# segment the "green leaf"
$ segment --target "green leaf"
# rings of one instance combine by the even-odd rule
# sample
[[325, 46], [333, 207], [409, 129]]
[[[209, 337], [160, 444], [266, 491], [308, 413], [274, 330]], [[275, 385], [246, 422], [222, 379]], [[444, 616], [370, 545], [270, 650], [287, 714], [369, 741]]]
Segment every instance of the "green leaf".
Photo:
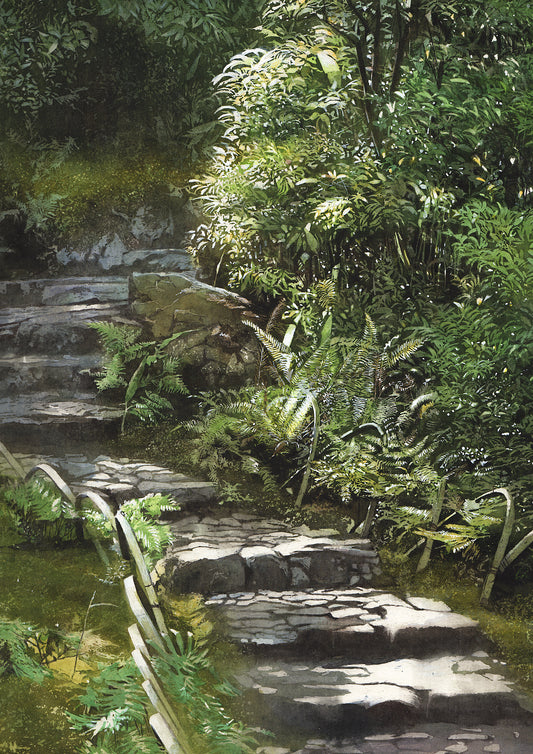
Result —
[[341, 85], [341, 71], [336, 59], [335, 53], [331, 50], [322, 50], [317, 53], [317, 57], [324, 72], [327, 76], [331, 84]]

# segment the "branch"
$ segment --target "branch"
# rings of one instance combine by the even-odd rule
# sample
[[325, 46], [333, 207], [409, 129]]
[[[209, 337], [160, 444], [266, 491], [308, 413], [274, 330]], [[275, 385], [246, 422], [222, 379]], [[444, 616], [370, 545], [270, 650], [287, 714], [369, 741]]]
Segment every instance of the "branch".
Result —
[[[366, 59], [362, 44], [361, 37], [342, 28], [316, 13], [317, 19], [322, 23], [350, 42], [356, 50], [358, 67], [362, 83], [363, 91], [363, 109], [370, 136], [377, 155], [380, 156], [380, 148], [379, 144], [380, 140], [376, 135], [373, 124], [373, 115], [372, 108], [367, 99], [368, 95], [371, 90], [371, 83], [369, 80], [366, 68]], [[369, 26], [350, 0], [348, 0], [348, 4], [358, 19], [361, 23], [367, 35], [369, 32]]]
[[502, 572], [520, 555], [524, 552], [527, 547], [533, 543], [533, 529], [528, 534], [524, 536], [520, 542], [511, 549], [503, 559], [499, 567], [499, 571]]
[[370, 34], [370, 27], [358, 8], [354, 4], [353, 0], [347, 0], [347, 3], [350, 9], [361, 25], [366, 35]]
[[397, 1], [396, 7], [400, 32], [396, 50], [392, 76], [389, 91], [390, 95], [394, 94], [399, 84], [402, 64], [404, 59], [411, 29], [417, 18], [420, 2], [413, 2], [411, 10], [411, 17], [407, 23], [401, 28], [401, 10]]
[[378, 89], [381, 69], [380, 63], [381, 61], [381, 29], [382, 25], [381, 4], [381, 0], [379, 0], [377, 5], [376, 18], [374, 32], [373, 68], [372, 73], [372, 88], [375, 93]]

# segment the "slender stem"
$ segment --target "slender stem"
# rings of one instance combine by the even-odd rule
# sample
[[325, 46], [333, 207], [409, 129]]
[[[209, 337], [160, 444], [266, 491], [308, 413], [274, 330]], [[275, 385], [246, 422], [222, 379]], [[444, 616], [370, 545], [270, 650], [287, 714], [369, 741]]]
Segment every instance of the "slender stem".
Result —
[[494, 557], [493, 562], [484, 582], [481, 594], [480, 601], [481, 606], [487, 605], [489, 600], [497, 573], [503, 560], [508, 543], [514, 526], [515, 516], [514, 501], [506, 488], [497, 488], [477, 498], [478, 500], [484, 497], [488, 497], [497, 494], [503, 495], [507, 504], [505, 520], [501, 536]]
[[507, 554], [501, 562], [499, 569], [500, 572], [503, 572], [527, 547], [533, 543], [533, 530], [532, 530], [519, 541]]
[[80, 651], [86, 628], [90, 609], [91, 609], [96, 594], [96, 590], [94, 590], [86, 612], [83, 626], [75, 657], [74, 665], [71, 678], [74, 678], [75, 674]]
[[12, 455], [5, 445], [0, 441], [0, 451], [4, 456], [11, 466], [15, 472], [20, 478], [24, 478], [25, 472], [23, 468], [16, 458]]
[[320, 413], [318, 403], [314, 395], [309, 392], [312, 402], [314, 422], [312, 443], [308, 458], [304, 475], [297, 499], [295, 503], [296, 507], [300, 506], [308, 486], [311, 469], [311, 464], [315, 456], [319, 432]]
[[368, 506], [367, 513], [363, 525], [361, 532], [361, 538], [364, 539], [368, 538], [374, 517], [377, 509], [378, 503], [378, 498], [372, 498]]
[[[431, 519], [430, 528], [433, 532], [438, 525], [444, 501], [446, 486], [446, 477], [440, 482], [435, 501], [432, 507], [432, 514]], [[429, 562], [432, 550], [434, 540], [430, 537], [427, 537], [425, 547], [417, 567], [417, 572], [424, 570], [427, 566]]]
[[373, 91], [376, 92], [380, 89], [381, 81], [381, 26], [382, 22], [381, 11], [381, 1], [378, 1], [375, 17], [374, 40], [373, 58], [372, 77], [371, 81]]

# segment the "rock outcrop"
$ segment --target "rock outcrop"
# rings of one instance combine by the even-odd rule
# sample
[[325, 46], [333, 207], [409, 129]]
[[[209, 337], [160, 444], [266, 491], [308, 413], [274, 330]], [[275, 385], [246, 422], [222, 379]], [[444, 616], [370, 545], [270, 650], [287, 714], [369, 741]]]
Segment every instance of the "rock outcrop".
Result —
[[150, 274], [134, 274], [132, 278], [133, 298], [133, 312], [150, 323], [154, 337], [163, 338], [178, 332], [184, 333], [180, 338], [174, 341], [170, 347], [171, 352], [183, 362], [185, 381], [196, 390], [235, 387], [254, 379], [259, 351], [259, 344], [252, 330], [242, 322], [246, 319], [256, 319], [247, 300], [231, 292], [202, 283], [185, 274], [154, 273]]

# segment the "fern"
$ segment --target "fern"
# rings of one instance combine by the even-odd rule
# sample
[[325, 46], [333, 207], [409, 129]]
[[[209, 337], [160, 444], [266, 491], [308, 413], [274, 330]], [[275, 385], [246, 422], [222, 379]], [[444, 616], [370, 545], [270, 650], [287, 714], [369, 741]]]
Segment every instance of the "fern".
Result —
[[39, 683], [43, 681], [46, 677], [51, 676], [51, 672], [42, 664], [41, 659], [36, 650], [38, 646], [38, 633], [34, 627], [29, 624], [19, 620], [13, 621], [0, 620], [0, 676], [13, 675]]
[[122, 504], [121, 510], [132, 527], [134, 533], [142, 547], [146, 561], [150, 568], [158, 558], [159, 559], [172, 539], [169, 527], [158, 522], [163, 512], [180, 510], [179, 505], [167, 496], [157, 494], [138, 499], [132, 499]]
[[268, 332], [263, 330], [253, 322], [249, 321], [244, 321], [244, 323], [253, 329], [261, 343], [265, 347], [279, 371], [280, 376], [286, 381], [290, 381], [292, 373], [292, 368], [294, 359], [294, 355], [286, 345], [278, 340]]
[[257, 732], [235, 721], [225, 709], [221, 700], [237, 696], [237, 690], [227, 681], [221, 682], [211, 666], [205, 645], [189, 635], [184, 639], [180, 634], [174, 634], [174, 641], [167, 637], [165, 652], [159, 651], [154, 663], [158, 673], [175, 704], [186, 712], [193, 726], [193, 730], [208, 747], [209, 752], [216, 754], [252, 754], [256, 751], [258, 743], [256, 737]]
[[17, 531], [27, 540], [34, 543], [45, 541], [69, 541], [77, 538], [74, 512], [70, 503], [61, 496], [55, 486], [35, 476], [32, 480], [13, 487], [7, 487], [3, 492], [7, 513]]
[[[250, 730], [230, 717], [224, 708], [221, 700], [235, 695], [236, 691], [229, 683], [220, 680], [213, 670], [205, 643], [188, 635], [184, 639], [178, 632], [173, 632], [173, 638], [167, 637], [165, 651], [152, 647], [155, 656], [153, 662], [171, 705], [177, 709], [181, 718], [190, 721], [188, 732], [190, 746], [202, 751], [208, 750], [214, 754], [242, 754], [255, 751], [256, 741]], [[90, 679], [86, 690], [78, 699], [84, 710], [78, 713], [66, 713], [73, 728], [90, 736], [92, 740], [85, 743], [83, 751], [87, 754], [154, 754], [161, 750], [150, 731], [148, 721], [147, 699], [141, 684], [141, 677], [133, 661], [129, 659], [125, 662], [117, 662], [105, 667], [100, 665], [100, 673]]]
[[132, 659], [123, 663], [118, 661], [107, 666], [99, 665], [100, 673], [91, 679], [86, 691], [78, 699], [85, 709], [82, 714], [66, 713], [74, 729], [95, 736], [104, 733], [104, 741], [109, 735], [118, 733], [136, 725], [143, 725], [146, 721], [146, 697], [140, 683], [139, 673]]
[[55, 216], [60, 202], [65, 196], [53, 193], [48, 195], [41, 194], [34, 196], [27, 194], [25, 201], [15, 200], [15, 204], [19, 210], [25, 217], [25, 231], [27, 232], [33, 229], [41, 232], [47, 229]]
[[118, 325], [112, 322], [99, 321], [97, 322], [91, 322], [88, 326], [97, 331], [102, 342], [104, 349], [110, 354], [125, 354], [132, 353], [132, 348], [138, 340], [140, 328], [130, 325]]
[[[332, 338], [332, 316], [328, 315], [319, 323], [313, 343], [298, 351], [290, 350], [296, 326], [289, 326], [282, 342], [253, 323], [248, 323], [270, 355], [277, 374], [276, 385], [262, 388], [244, 388], [234, 395], [203, 396], [200, 409], [205, 413], [200, 420], [182, 425], [195, 434], [193, 460], [206, 468], [210, 479], [219, 484], [224, 469], [237, 468], [260, 475], [270, 492], [274, 488], [272, 471], [265, 473], [266, 465], [259, 460], [268, 457], [271, 467], [288, 474], [282, 485], [299, 476], [300, 482], [297, 503], [301, 502], [314, 473], [321, 484], [339, 493], [342, 499], [348, 500], [356, 489], [384, 490], [384, 494], [425, 485], [425, 478], [433, 478], [426, 459], [422, 465], [422, 447], [406, 448], [414, 443], [413, 429], [422, 401], [413, 405], [409, 411], [402, 413], [395, 397], [384, 395], [384, 379], [388, 368], [411, 356], [419, 346], [419, 340], [380, 349], [375, 324], [367, 316], [362, 338]], [[392, 451], [379, 464], [369, 457], [372, 451], [367, 441], [364, 453], [369, 463], [359, 465], [360, 480], [355, 482], [355, 466], [352, 475], [342, 475], [343, 447], [350, 456], [349, 441], [371, 423], [381, 435], [395, 437], [397, 458], [404, 452], [410, 468], [402, 474]], [[400, 429], [402, 422], [406, 427], [409, 418], [411, 435], [405, 442]], [[419, 470], [413, 471], [413, 458], [418, 455]], [[316, 454], [325, 462], [312, 466]]]
[[80, 750], [81, 754], [161, 754], [162, 750], [156, 738], [151, 734], [143, 734], [129, 728], [120, 737], [115, 733], [105, 736], [104, 740], [100, 741], [96, 744], [90, 741], [84, 742]]
[[145, 423], [156, 424], [173, 413], [173, 403], [164, 395], [175, 396], [188, 394], [188, 390], [180, 374], [181, 366], [179, 360], [167, 353], [168, 346], [184, 333], [177, 333], [162, 341], [142, 341], [142, 328], [105, 322], [93, 322], [88, 325], [97, 331], [108, 357], [103, 369], [95, 381], [99, 390], [120, 390], [123, 394], [123, 411], [122, 429], [124, 429], [126, 418], [131, 415]]

